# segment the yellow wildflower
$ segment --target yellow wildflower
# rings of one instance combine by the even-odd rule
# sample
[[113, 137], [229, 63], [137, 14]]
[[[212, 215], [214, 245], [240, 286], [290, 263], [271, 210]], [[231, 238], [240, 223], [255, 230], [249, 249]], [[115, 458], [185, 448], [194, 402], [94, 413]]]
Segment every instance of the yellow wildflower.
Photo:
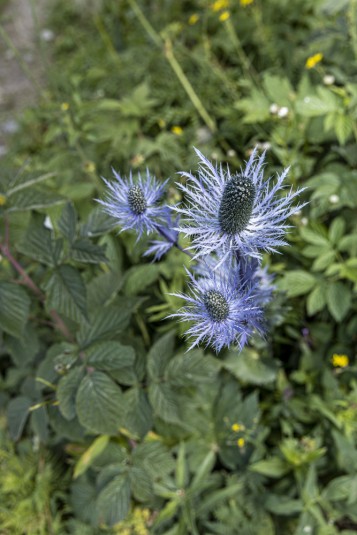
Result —
[[0, 206], [4, 206], [6, 203], [6, 196], [2, 194], [0, 194]]
[[198, 22], [199, 18], [199, 15], [196, 13], [195, 13], [191, 15], [188, 20], [188, 24], [190, 25], [194, 25]]
[[221, 13], [219, 17], [219, 20], [223, 22], [229, 19], [230, 15], [230, 12], [229, 11], [225, 11]]
[[253, 3], [254, 0], [240, 0], [240, 5], [244, 7], [245, 7]]
[[243, 448], [245, 444], [245, 439], [242, 437], [237, 440], [237, 444], [239, 448]]
[[61, 110], [63, 111], [67, 111], [69, 108], [70, 107], [68, 102], [63, 102], [61, 105]]
[[318, 63], [322, 61], [323, 57], [323, 55], [322, 53], [318, 53], [311, 56], [306, 60], [305, 66], [307, 69], [311, 69], [315, 67]]
[[178, 136], [181, 136], [183, 134], [183, 130], [182, 127], [181, 127], [177, 125], [173, 126], [172, 125], [171, 132], [174, 134]]
[[211, 5], [211, 9], [216, 12], [227, 8], [229, 7], [229, 0], [217, 0]]
[[94, 162], [90, 161], [86, 161], [84, 165], [84, 168], [86, 172], [90, 173], [94, 173], [96, 169], [96, 166]]
[[239, 431], [244, 429], [244, 426], [239, 424], [240, 423], [233, 423], [231, 427], [232, 431], [236, 432], [240, 432]]
[[331, 360], [334, 367], [339, 367], [343, 368], [348, 366], [349, 364], [349, 359], [347, 355], [343, 354], [338, 354], [334, 353], [331, 359]]

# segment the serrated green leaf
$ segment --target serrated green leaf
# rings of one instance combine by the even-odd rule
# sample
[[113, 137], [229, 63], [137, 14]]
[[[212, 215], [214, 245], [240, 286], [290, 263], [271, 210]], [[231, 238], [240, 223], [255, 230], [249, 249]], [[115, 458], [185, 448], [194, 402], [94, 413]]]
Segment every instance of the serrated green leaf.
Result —
[[257, 351], [244, 349], [241, 353], [230, 351], [231, 357], [223, 363], [224, 368], [228, 369], [233, 375], [242, 381], [252, 384], [260, 385], [269, 383], [276, 379], [278, 368], [277, 364], [272, 360], [261, 358]]
[[59, 204], [65, 203], [65, 198], [49, 190], [42, 189], [35, 187], [29, 188], [29, 189], [17, 191], [11, 195], [11, 205], [8, 209], [8, 212], [10, 212], [39, 209]]
[[115, 370], [119, 370], [124, 367], [133, 366], [135, 359], [135, 352], [132, 347], [123, 345], [116, 341], [105, 341], [101, 342], [97, 342], [89, 347], [86, 352], [88, 359], [88, 364], [95, 367], [96, 369], [109, 372]]
[[315, 277], [307, 272], [300, 270], [292, 270], [284, 275], [283, 279], [279, 282], [279, 288], [287, 293], [288, 297], [293, 297], [306, 294], [315, 286], [316, 282]]
[[54, 240], [51, 236], [51, 232], [42, 225], [31, 225], [23, 240], [17, 244], [17, 248], [22, 254], [49, 266], [54, 266], [59, 262], [63, 248], [63, 243], [62, 239]]
[[155, 415], [159, 417], [166, 422], [171, 423], [180, 423], [179, 408], [174, 392], [168, 383], [152, 383], [149, 387], [149, 399]]
[[30, 187], [40, 183], [54, 176], [54, 173], [46, 173], [42, 175], [38, 176], [34, 176], [30, 173], [25, 175], [18, 174], [17, 177], [18, 179], [13, 182], [13, 184], [17, 184], [7, 189], [7, 196], [10, 197], [15, 193], [19, 191]]
[[157, 279], [159, 275], [159, 266], [156, 264], [144, 264], [146, 265], [135, 266], [129, 269], [126, 273], [123, 288], [125, 295], [132, 296], [138, 295], [149, 286], [153, 284]]
[[88, 239], [82, 238], [84, 239], [76, 240], [72, 245], [70, 251], [70, 255], [72, 259], [78, 262], [87, 263], [93, 263], [95, 264], [108, 261], [105, 254], [105, 247], [94, 244]]
[[72, 266], [63, 264], [55, 268], [45, 286], [47, 292], [46, 299], [46, 305], [48, 310], [53, 309], [71, 319], [75, 321], [79, 321], [83, 319], [87, 319], [86, 294], [86, 288], [79, 271]]
[[7, 419], [11, 438], [16, 441], [20, 438], [26, 422], [29, 415], [29, 410], [32, 404], [31, 399], [25, 396], [18, 396], [10, 401], [7, 408]]
[[317, 285], [307, 297], [307, 311], [310, 317], [311, 316], [322, 310], [326, 304], [326, 295], [325, 288], [321, 285]]
[[209, 356], [204, 356], [203, 351], [201, 350], [196, 350], [177, 355], [171, 359], [167, 366], [165, 375], [172, 385], [186, 387], [184, 386], [194, 385], [202, 383], [210, 383], [214, 381], [220, 368], [219, 362]]
[[335, 251], [331, 250], [327, 251], [318, 257], [314, 262], [312, 266], [312, 270], [315, 271], [321, 271], [325, 269], [330, 265], [333, 263], [335, 256]]
[[152, 427], [152, 410], [146, 395], [140, 387], [132, 387], [124, 393], [125, 406], [124, 423], [124, 428], [128, 430], [132, 434], [136, 436], [141, 440]]
[[130, 505], [130, 482], [127, 473], [122, 473], [113, 478], [100, 493], [97, 499], [96, 508], [98, 523], [104, 523], [111, 526], [125, 519], [129, 511]]
[[118, 273], [110, 271], [109, 273], [102, 273], [97, 277], [91, 280], [87, 287], [88, 309], [94, 311], [107, 305], [112, 301], [117, 293], [120, 289], [122, 284], [122, 278]]
[[25, 289], [15, 284], [4, 281], [0, 281], [0, 328], [4, 331], [16, 338], [21, 338], [24, 332], [25, 326], [28, 318], [31, 301]]
[[164, 478], [172, 472], [175, 466], [174, 460], [168, 448], [160, 442], [156, 441], [144, 442], [136, 447], [133, 453], [133, 464], [136, 466], [142, 467], [155, 479], [160, 478]]
[[351, 294], [349, 290], [346, 285], [341, 282], [337, 282], [328, 284], [327, 293], [327, 302], [328, 308], [331, 314], [337, 322], [342, 321], [346, 315], [350, 307], [351, 303]]
[[131, 484], [131, 489], [135, 499], [139, 501], [144, 502], [151, 500], [153, 495], [153, 489], [152, 480], [150, 476], [146, 470], [141, 467], [133, 466], [129, 472], [129, 476]]
[[78, 366], [72, 369], [63, 377], [59, 381], [56, 393], [59, 404], [60, 411], [64, 418], [68, 420], [72, 420], [76, 415], [76, 395], [80, 384], [83, 378], [84, 374], [83, 368]]
[[119, 428], [122, 424], [123, 402], [123, 397], [120, 387], [110, 378], [104, 373], [99, 371], [95, 371], [88, 375], [81, 381], [76, 397], [76, 409], [80, 423], [87, 429], [92, 432], [106, 434], [117, 434]]
[[333, 220], [333, 221], [330, 226], [328, 234], [329, 236], [329, 240], [330, 240], [332, 244], [336, 245], [340, 241], [344, 234], [346, 225], [344, 220], [342, 217], [338, 217]]
[[104, 450], [107, 446], [110, 438], [108, 435], [103, 435], [96, 438], [92, 443], [88, 449], [84, 452], [76, 463], [74, 470], [73, 477], [75, 479], [84, 473], [92, 464], [97, 457], [102, 454]]
[[61, 233], [71, 244], [74, 239], [76, 230], [77, 215], [72, 203], [67, 203], [63, 209], [60, 219], [58, 221], [58, 227]]
[[322, 493], [324, 498], [331, 501], [335, 501], [348, 500], [349, 503], [355, 503], [357, 500], [357, 476], [353, 474], [351, 475], [345, 475], [335, 478], [329, 482], [327, 486]]
[[116, 220], [112, 217], [105, 213], [101, 207], [98, 207], [91, 212], [86, 222], [82, 226], [80, 230], [81, 236], [88, 237], [95, 237], [100, 236], [106, 233], [114, 228], [118, 225]]
[[169, 332], [160, 338], [154, 343], [149, 352], [147, 358], [147, 368], [149, 377], [154, 378], [159, 378], [163, 376], [166, 367], [169, 361], [172, 356], [174, 347], [175, 339], [175, 333]]
[[301, 227], [300, 230], [300, 234], [303, 239], [309, 243], [314, 245], [321, 246], [325, 246], [329, 247], [330, 246], [329, 241], [326, 237], [310, 229], [305, 227]]

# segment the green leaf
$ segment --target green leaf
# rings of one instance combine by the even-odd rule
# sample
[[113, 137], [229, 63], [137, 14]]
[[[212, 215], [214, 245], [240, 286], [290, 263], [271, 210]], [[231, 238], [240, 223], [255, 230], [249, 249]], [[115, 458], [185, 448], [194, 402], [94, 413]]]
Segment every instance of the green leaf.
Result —
[[305, 227], [301, 227], [300, 230], [300, 234], [303, 239], [304, 240], [313, 245], [329, 247], [330, 246], [329, 241], [326, 237], [310, 229]]
[[288, 79], [289, 78], [273, 75], [269, 73], [264, 74], [263, 84], [266, 91], [272, 102], [276, 103], [280, 106], [289, 106], [292, 98], [294, 98], [294, 91]]
[[110, 372], [114, 370], [119, 370], [124, 367], [133, 366], [135, 359], [135, 352], [132, 347], [123, 345], [119, 342], [115, 341], [105, 341], [101, 342], [98, 342], [92, 345], [87, 349], [88, 363], [89, 364], [99, 370]]
[[124, 397], [126, 410], [125, 410], [123, 427], [131, 433], [141, 439], [145, 436], [152, 426], [152, 410], [146, 395], [140, 387], [133, 387], [125, 392]]
[[115, 219], [104, 212], [101, 207], [93, 210], [90, 214], [85, 224], [81, 227], [80, 234], [85, 237], [96, 237], [105, 234], [118, 225]]
[[71, 248], [70, 253], [72, 259], [78, 262], [87, 263], [93, 263], [95, 264], [108, 261], [105, 254], [105, 247], [94, 244], [89, 240], [83, 238], [78, 240], [73, 243]]
[[63, 209], [61, 216], [58, 222], [58, 227], [62, 235], [71, 243], [73, 242], [75, 236], [76, 228], [77, 215], [72, 203], [67, 203]]
[[54, 309], [58, 312], [75, 321], [79, 321], [84, 318], [87, 319], [86, 299], [86, 288], [78, 270], [69, 265], [59, 265], [52, 273], [51, 277], [46, 283], [45, 288], [47, 292], [46, 306], [48, 310]]
[[251, 471], [256, 472], [263, 475], [274, 478], [279, 478], [286, 474], [289, 470], [289, 466], [287, 462], [282, 459], [278, 457], [271, 457], [270, 459], [264, 460], [259, 461], [252, 464], [249, 468]]
[[49, 190], [34, 187], [29, 189], [17, 191], [11, 195], [11, 205], [8, 211], [11, 212], [27, 210], [34, 210], [43, 208], [54, 205], [65, 203], [65, 198]]
[[277, 364], [273, 361], [260, 357], [258, 352], [246, 349], [239, 353], [235, 351], [231, 351], [228, 360], [224, 361], [223, 366], [231, 372], [236, 377], [242, 381], [251, 384], [261, 385], [270, 383], [275, 380], [278, 370]]
[[341, 322], [344, 318], [348, 312], [351, 304], [351, 294], [347, 286], [341, 282], [337, 282], [333, 283], [329, 283], [327, 290], [327, 302], [328, 308], [331, 314], [337, 322]]
[[129, 474], [131, 485], [131, 489], [134, 496], [136, 500], [144, 502], [151, 500], [153, 495], [153, 489], [152, 480], [150, 476], [146, 470], [140, 467], [134, 466], [130, 470]]
[[331, 250], [329, 250], [324, 253], [315, 260], [313, 264], [312, 269], [314, 271], [321, 271], [325, 269], [329, 266], [331, 265], [334, 260], [335, 256], [335, 251]]
[[18, 396], [10, 401], [7, 408], [7, 418], [9, 429], [10, 435], [12, 439], [17, 441], [21, 436], [23, 430], [27, 419], [29, 415], [29, 410], [32, 404], [31, 399], [25, 396]]
[[130, 505], [130, 482], [127, 474], [123, 473], [116, 476], [100, 493], [97, 500], [96, 507], [98, 523], [104, 523], [111, 526], [125, 519], [129, 511]]
[[52, 237], [51, 231], [45, 228], [42, 219], [37, 218], [33, 218], [25, 235], [21, 242], [17, 244], [17, 248], [22, 254], [49, 266], [55, 266], [59, 261], [62, 253], [63, 245], [63, 239], [54, 240]]
[[311, 316], [322, 310], [326, 304], [326, 288], [322, 285], [317, 285], [308, 296], [306, 301], [308, 315]]
[[82, 323], [78, 335], [78, 340], [82, 348], [85, 348], [93, 342], [109, 338], [123, 331], [129, 324], [130, 317], [138, 302], [137, 300], [130, 302], [130, 300], [126, 298], [125, 302], [117, 300], [115, 304], [110, 305], [91, 312], [89, 324]]
[[169, 332], [160, 338], [154, 343], [149, 352], [147, 358], [147, 367], [148, 373], [150, 378], [159, 378], [163, 376], [166, 367], [169, 361], [172, 356], [174, 347], [175, 339], [175, 332]]
[[0, 329], [17, 338], [21, 338], [24, 332], [25, 327], [28, 318], [31, 301], [25, 289], [15, 284], [3, 281], [0, 281]]
[[344, 220], [342, 217], [338, 217], [333, 220], [333, 221], [329, 229], [329, 240], [330, 240], [332, 244], [337, 245], [340, 241], [344, 234], [346, 225]]
[[15, 182], [16, 185], [13, 185], [13, 187], [7, 188], [7, 196], [10, 197], [15, 193], [19, 191], [30, 187], [40, 183], [54, 176], [54, 173], [46, 173], [42, 175], [38, 176], [34, 176], [30, 173], [25, 175], [18, 174], [17, 179]]
[[61, 378], [58, 384], [57, 391], [57, 397], [59, 404], [59, 409], [64, 418], [68, 420], [72, 420], [76, 415], [76, 395], [80, 384], [83, 378], [84, 372], [83, 368], [78, 366], [69, 371], [65, 376]]
[[112, 301], [117, 293], [120, 289], [122, 284], [122, 279], [118, 273], [111, 271], [107, 273], [102, 273], [98, 276], [90, 281], [90, 282], [87, 286], [88, 308], [94, 311], [107, 305]]
[[168, 384], [162, 383], [152, 383], [149, 387], [149, 399], [152, 406], [155, 415], [160, 417], [163, 420], [169, 423], [180, 423], [179, 409], [178, 404], [173, 391]]
[[303, 100], [297, 101], [296, 106], [297, 112], [301, 115], [307, 117], [315, 117], [337, 111], [339, 104], [337, 97], [329, 90], [320, 86], [317, 87], [318, 96], [313, 95], [309, 96], [306, 96]]
[[159, 275], [159, 266], [156, 264], [144, 264], [146, 265], [135, 266], [131, 268], [126, 272], [123, 290], [124, 290], [125, 295], [134, 296], [139, 294], [149, 286], [153, 284], [157, 279]]
[[306, 294], [315, 286], [316, 282], [315, 277], [307, 272], [300, 270], [292, 270], [285, 274], [279, 284], [280, 289], [287, 292], [288, 297], [293, 297]]
[[83, 474], [92, 464], [97, 457], [104, 451], [108, 444], [110, 437], [107, 435], [103, 435], [98, 437], [94, 440], [90, 446], [81, 456], [77, 462], [75, 466], [73, 475], [74, 479]]
[[81, 382], [76, 397], [76, 407], [79, 420], [82, 425], [91, 432], [106, 434], [117, 434], [119, 428], [122, 424], [123, 398], [121, 390], [119, 386], [103, 372], [96, 371], [86, 376]]
[[202, 350], [194, 350], [187, 353], [177, 355], [171, 359], [167, 366], [165, 374], [169, 381], [172, 385], [184, 387], [201, 383], [210, 383], [214, 381], [220, 368], [220, 363], [211, 357], [204, 355]]
[[323, 492], [323, 497], [328, 500], [335, 501], [348, 500], [349, 503], [355, 503], [357, 500], [357, 476], [353, 474], [354, 475], [346, 475], [334, 478], [326, 487]]
[[299, 499], [292, 499], [287, 496], [278, 494], [274, 494], [270, 492], [267, 496], [264, 506], [267, 510], [277, 515], [282, 515], [287, 516], [294, 515], [301, 512], [303, 510], [304, 506], [303, 502]]
[[133, 452], [133, 465], [141, 467], [145, 469], [149, 473], [152, 478], [161, 479], [166, 477], [173, 471], [175, 464], [173, 457], [167, 447], [159, 441], [155, 441], [151, 442], [145, 442], [138, 445]]

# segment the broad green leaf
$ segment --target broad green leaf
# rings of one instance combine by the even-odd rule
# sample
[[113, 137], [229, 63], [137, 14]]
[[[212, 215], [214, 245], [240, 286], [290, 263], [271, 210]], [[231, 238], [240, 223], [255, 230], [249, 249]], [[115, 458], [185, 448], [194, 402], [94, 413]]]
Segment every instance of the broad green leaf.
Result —
[[335, 256], [335, 251], [331, 250], [324, 253], [315, 260], [313, 264], [312, 269], [314, 271], [321, 271], [325, 269], [333, 263]]
[[42, 406], [35, 409], [31, 411], [30, 418], [30, 424], [31, 430], [37, 437], [42, 443], [47, 443], [49, 436], [49, 432], [48, 423], [49, 423], [47, 411], [47, 407]]
[[220, 368], [220, 363], [211, 357], [204, 355], [202, 350], [189, 351], [191, 352], [177, 355], [170, 360], [166, 369], [165, 375], [172, 385], [186, 387], [190, 385], [195, 385], [201, 383], [210, 383], [214, 381]]
[[131, 268], [126, 272], [123, 290], [124, 290], [125, 295], [132, 296], [138, 295], [149, 286], [153, 284], [157, 279], [159, 275], [159, 266], [156, 264], [144, 264], [146, 265], [135, 266]]
[[282, 459], [278, 457], [272, 457], [268, 459], [256, 462], [249, 466], [250, 470], [269, 477], [275, 478], [279, 478], [286, 474], [289, 470], [289, 466], [287, 462]]
[[29, 410], [32, 404], [31, 399], [25, 396], [18, 396], [10, 401], [7, 408], [7, 419], [11, 438], [16, 441], [20, 438], [26, 422], [29, 415]]
[[270, 492], [267, 496], [264, 506], [267, 510], [277, 515], [284, 515], [288, 516], [293, 515], [299, 513], [303, 510], [304, 506], [302, 500], [298, 499], [292, 499], [287, 496], [278, 494], [274, 494]]
[[49, 190], [42, 189], [37, 187], [32, 187], [25, 190], [19, 190], [11, 195], [11, 205], [8, 209], [9, 212], [29, 210], [34, 210], [43, 208], [54, 205], [65, 203], [65, 198]]
[[16, 284], [4, 281], [0, 281], [0, 329], [17, 338], [21, 338], [24, 332], [25, 327], [28, 318], [31, 301], [25, 289]]
[[329, 240], [324, 236], [310, 229], [305, 227], [301, 227], [300, 230], [300, 234], [303, 239], [304, 240], [311, 244], [319, 246], [328, 246], [329, 248]]
[[174, 470], [175, 464], [173, 457], [170, 452], [170, 451], [165, 445], [158, 441], [151, 441], [138, 444], [133, 453], [133, 464], [143, 468], [150, 474], [152, 478], [164, 478], [170, 474]]
[[100, 493], [97, 499], [96, 508], [98, 523], [104, 523], [111, 526], [125, 519], [129, 511], [130, 505], [130, 483], [127, 473], [122, 473], [113, 478]]
[[146, 470], [141, 467], [133, 466], [130, 471], [129, 475], [131, 486], [131, 490], [133, 494], [135, 499], [139, 501], [146, 502], [151, 500], [153, 495], [153, 487], [152, 480], [149, 474]]
[[306, 294], [315, 286], [316, 280], [314, 276], [307, 272], [300, 270], [293, 270], [286, 273], [283, 277], [279, 284], [280, 289], [287, 292], [288, 297], [293, 297]]
[[330, 240], [332, 244], [337, 245], [340, 241], [344, 234], [346, 225], [345, 221], [342, 217], [338, 217], [333, 220], [333, 221], [330, 226], [329, 231], [329, 240]]
[[173, 391], [167, 383], [152, 383], [149, 387], [149, 398], [155, 415], [159, 417], [166, 422], [171, 423], [180, 423], [179, 411], [179, 407]]
[[125, 299], [117, 299], [112, 304], [94, 311], [90, 315], [90, 319], [89, 323], [82, 323], [78, 335], [78, 340], [82, 347], [83, 348], [96, 341], [107, 339], [123, 331], [128, 325], [132, 314], [139, 302], [136, 298], [132, 299], [127, 298]]
[[88, 308], [94, 311], [107, 305], [113, 300], [115, 296], [120, 289], [122, 284], [122, 277], [117, 273], [111, 271], [107, 273], [102, 273], [97, 277], [91, 280], [87, 286]]
[[223, 366], [227, 369], [236, 377], [242, 381], [250, 384], [254, 384], [258, 385], [267, 384], [275, 380], [278, 370], [277, 364], [273, 361], [260, 357], [259, 353], [253, 350], [249, 350], [245, 349], [240, 353], [231, 350], [229, 359], [223, 362]]
[[306, 301], [307, 311], [310, 317], [311, 316], [322, 310], [326, 304], [326, 288], [321, 285], [317, 285], [308, 296]]
[[46, 228], [45, 227], [42, 219], [36, 218], [32, 218], [28, 229], [24, 237], [16, 247], [22, 254], [49, 266], [55, 266], [60, 260], [63, 247], [63, 239], [54, 240], [51, 231]]
[[56, 393], [59, 404], [59, 409], [64, 418], [68, 420], [72, 420], [76, 415], [76, 395], [80, 384], [83, 378], [84, 372], [82, 367], [77, 366], [69, 371], [66, 375], [61, 378], [58, 384]]
[[328, 308], [331, 314], [337, 322], [342, 321], [348, 312], [351, 304], [351, 293], [346, 285], [340, 282], [329, 283], [327, 290], [327, 302]]
[[282, 77], [268, 73], [264, 74], [263, 84], [266, 91], [272, 102], [276, 103], [280, 106], [289, 106], [292, 98], [294, 98], [294, 91], [287, 77]]
[[99, 370], [110, 372], [114, 370], [119, 370], [121, 368], [133, 365], [135, 360], [135, 352], [132, 347], [123, 345], [119, 342], [115, 341], [103, 341], [91, 345], [86, 352], [88, 359], [88, 364], [89, 364]]
[[105, 247], [94, 244], [88, 239], [83, 238], [75, 241], [72, 245], [70, 250], [70, 254], [72, 259], [78, 262], [87, 263], [93, 263], [95, 264], [108, 261], [105, 254]]
[[28, 173], [21, 176], [21, 172], [17, 177], [17, 179], [12, 183], [11, 187], [7, 188], [7, 196], [9, 197], [19, 191], [30, 187], [40, 183], [54, 176], [54, 173], [46, 173], [42, 175], [38, 176], [33, 176], [33, 173]]
[[86, 237], [94, 237], [103, 235], [118, 225], [115, 219], [104, 212], [104, 211], [100, 206], [91, 212], [89, 216], [87, 221], [81, 226], [80, 232], [81, 236]]
[[73, 475], [74, 479], [81, 475], [91, 466], [94, 461], [104, 450], [107, 446], [110, 438], [108, 435], [102, 435], [95, 439], [90, 446], [81, 456], [77, 462], [75, 466]]
[[132, 434], [142, 439], [152, 427], [152, 410], [147, 398], [146, 393], [143, 392], [142, 388], [134, 387], [128, 390], [124, 393], [125, 407], [124, 422], [123, 426]]
[[154, 378], [159, 378], [163, 376], [166, 367], [169, 361], [172, 356], [174, 347], [175, 339], [175, 333], [169, 332], [160, 338], [154, 343], [149, 352], [147, 358], [147, 368], [149, 377]]
[[72, 203], [67, 203], [63, 209], [60, 219], [58, 221], [58, 227], [62, 235], [71, 243], [73, 242], [75, 235], [76, 229], [77, 215]]
[[46, 283], [45, 288], [47, 292], [46, 306], [48, 310], [53, 309], [62, 314], [75, 321], [79, 321], [87, 318], [86, 301], [86, 288], [79, 271], [72, 266], [63, 264], [57, 267], [52, 273], [51, 277]]
[[357, 500], [357, 475], [342, 475], [344, 476], [337, 477], [330, 481], [326, 487], [323, 492], [323, 496], [325, 499], [333, 501], [348, 500], [349, 503], [355, 503]]
[[104, 373], [99, 371], [95, 371], [86, 376], [81, 382], [76, 397], [76, 406], [78, 417], [80, 422], [85, 428], [94, 433], [109, 434], [117, 434], [120, 426], [122, 425], [123, 403], [123, 397], [120, 387], [109, 377]]

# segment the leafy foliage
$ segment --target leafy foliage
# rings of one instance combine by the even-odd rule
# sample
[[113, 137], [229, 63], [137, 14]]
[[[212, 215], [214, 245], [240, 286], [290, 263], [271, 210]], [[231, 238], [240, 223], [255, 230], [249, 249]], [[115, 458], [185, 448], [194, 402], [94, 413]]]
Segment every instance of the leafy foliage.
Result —
[[[78, 2], [57, 2], [47, 23], [55, 30], [46, 95], [34, 109], [27, 109], [3, 163], [0, 184], [1, 235], [0, 312], [0, 402], [13, 443], [1, 438], [0, 525], [5, 535], [22, 535], [25, 526], [31, 533], [136, 534], [208, 534], [347, 535], [356, 531], [357, 405], [356, 369], [357, 210], [356, 131], [357, 89], [355, 77], [357, 63], [356, 6], [355, 1], [230, 2], [220, 10], [218, 2], [134, 1], [107, 1], [81, 9]], [[177, 310], [177, 299], [172, 294], [184, 291], [186, 257], [175, 249], [155, 265], [142, 257], [148, 243], [128, 233], [118, 234], [112, 220], [92, 200], [102, 195], [101, 175], [108, 177], [111, 165], [122, 173], [147, 168], [161, 180], [171, 177], [168, 195], [170, 204], [182, 200], [173, 182], [176, 171], [194, 169], [192, 144], [213, 159], [238, 170], [254, 145], [267, 148], [269, 174], [290, 165], [290, 184], [307, 186], [308, 206], [291, 220], [290, 248], [266, 262], [278, 289], [268, 312], [269, 334], [266, 340], [255, 340], [239, 355], [233, 348], [214, 355], [200, 349], [186, 353], [181, 326], [164, 318]], [[58, 472], [46, 452], [56, 451], [61, 466]], [[319, 52], [324, 56], [311, 68], [306, 60]], [[68, 469], [71, 475], [61, 485], [61, 476]]]

